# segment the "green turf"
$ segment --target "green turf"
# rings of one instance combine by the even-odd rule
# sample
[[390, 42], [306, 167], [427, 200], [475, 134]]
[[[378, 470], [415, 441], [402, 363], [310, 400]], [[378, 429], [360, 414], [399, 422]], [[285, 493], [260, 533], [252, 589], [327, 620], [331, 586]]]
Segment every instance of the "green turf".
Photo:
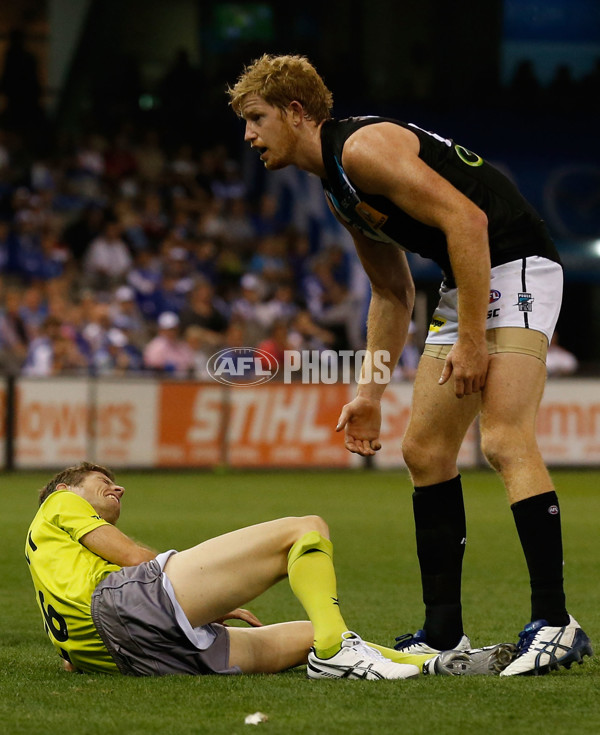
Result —
[[[16, 474], [0, 476], [2, 488], [1, 555], [2, 567], [0, 670], [0, 732], [10, 735], [68, 732], [77, 735], [151, 735], [224, 734], [253, 732], [243, 717], [260, 710], [270, 719], [256, 728], [265, 733], [405, 733], [409, 735], [496, 733], [525, 734], [600, 733], [600, 664], [597, 659], [541, 678], [425, 678], [404, 682], [310, 682], [301, 669], [274, 676], [142, 679], [64, 674], [43, 631], [23, 554], [25, 532], [35, 510], [35, 491], [46, 475]], [[404, 473], [335, 472], [257, 473], [220, 474], [124, 474], [119, 477], [127, 489], [120, 528], [157, 548], [184, 547], [234, 528], [285, 515], [315, 513], [323, 516], [331, 526], [342, 609], [348, 624], [366, 638], [389, 644], [396, 635], [417, 629], [423, 622], [413, 532], [409, 481]], [[525, 566], [500, 482], [489, 472], [464, 474], [469, 533], [464, 576], [465, 626], [475, 645], [513, 639], [529, 616]], [[594, 641], [600, 640], [600, 618], [597, 612], [600, 539], [600, 475], [594, 472], [556, 472], [555, 478], [563, 512], [566, 587], [570, 608]], [[265, 623], [305, 617], [285, 582], [249, 606]]]

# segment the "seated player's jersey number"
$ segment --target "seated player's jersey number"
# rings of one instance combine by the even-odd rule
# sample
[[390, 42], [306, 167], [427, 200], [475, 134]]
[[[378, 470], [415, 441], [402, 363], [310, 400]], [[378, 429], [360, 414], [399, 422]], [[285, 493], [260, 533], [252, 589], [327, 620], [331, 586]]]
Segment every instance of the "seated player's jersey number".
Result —
[[[37, 589], [41, 609], [44, 619], [46, 633], [58, 642], [64, 642], [68, 640], [69, 636], [67, 624], [63, 616], [59, 614], [52, 604], [46, 600], [43, 591]], [[29, 547], [33, 553], [38, 549], [30, 532], [28, 538], [28, 543]], [[26, 560], [29, 565], [31, 562], [28, 554], [26, 554]], [[68, 660], [68, 655], [63, 650], [63, 657]]]

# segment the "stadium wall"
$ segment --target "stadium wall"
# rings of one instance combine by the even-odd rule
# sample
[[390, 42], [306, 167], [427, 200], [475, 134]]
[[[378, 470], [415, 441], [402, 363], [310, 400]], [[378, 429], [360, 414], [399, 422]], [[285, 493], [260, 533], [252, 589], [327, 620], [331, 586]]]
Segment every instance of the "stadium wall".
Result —
[[[49, 469], [74, 464], [85, 458], [116, 468], [213, 468], [223, 466], [239, 468], [280, 467], [347, 468], [364, 466], [364, 460], [344, 450], [342, 436], [334, 431], [341, 407], [355, 394], [354, 385], [265, 384], [253, 387], [233, 387], [216, 384], [153, 379], [79, 378], [19, 379], [0, 383], [0, 403], [5, 420], [1, 428], [0, 461], [4, 469]], [[555, 466], [600, 466], [600, 380], [548, 380], [538, 420], [538, 437], [545, 462]], [[382, 468], [403, 467], [400, 443], [408, 422], [412, 389], [411, 383], [390, 384], [384, 396], [381, 450], [370, 465]], [[464, 440], [459, 460], [462, 469], [485, 465], [479, 450], [477, 423], [473, 424]]]

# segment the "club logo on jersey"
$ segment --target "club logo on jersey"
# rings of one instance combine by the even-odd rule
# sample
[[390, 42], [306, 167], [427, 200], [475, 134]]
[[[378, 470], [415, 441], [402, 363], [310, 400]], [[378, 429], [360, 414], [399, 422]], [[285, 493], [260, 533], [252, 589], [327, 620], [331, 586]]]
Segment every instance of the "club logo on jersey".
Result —
[[470, 166], [477, 167], [483, 165], [483, 159], [478, 155], [462, 146], [455, 144], [454, 148], [457, 154], [461, 160], [465, 163]]
[[518, 303], [513, 305], [518, 306], [518, 310], [522, 312], [532, 312], [532, 307], [534, 299], [530, 293], [518, 293]]
[[384, 225], [388, 218], [388, 216], [378, 211], [365, 202], [361, 201], [355, 207], [356, 212], [369, 226], [375, 230], [379, 229]]
[[558, 515], [559, 513], [559, 509], [557, 505], [551, 505], [548, 509], [548, 513], [552, 515]]
[[441, 317], [434, 315], [429, 326], [429, 332], [439, 332], [444, 325], [445, 325], [447, 320]]
[[495, 289], [491, 289], [493, 290], [490, 290], [490, 294], [489, 303], [491, 304], [497, 302], [501, 297], [501, 292]]

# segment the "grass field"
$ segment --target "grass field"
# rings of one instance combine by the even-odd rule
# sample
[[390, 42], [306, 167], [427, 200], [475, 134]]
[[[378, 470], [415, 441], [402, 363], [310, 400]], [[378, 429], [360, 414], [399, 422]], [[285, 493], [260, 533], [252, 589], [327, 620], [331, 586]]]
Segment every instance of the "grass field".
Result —
[[[258, 710], [269, 715], [269, 721], [257, 727], [266, 734], [343, 733], [467, 734], [554, 735], [569, 733], [600, 734], [600, 659], [586, 659], [586, 664], [538, 678], [500, 679], [496, 677], [426, 678], [402, 682], [308, 681], [302, 668], [274, 676], [143, 679], [65, 674], [43, 631], [23, 553], [25, 533], [36, 508], [36, 489], [47, 480], [44, 474], [1, 475], [3, 510], [0, 523], [2, 571], [0, 669], [0, 732], [10, 735], [66, 732], [76, 735], [190, 735], [200, 733], [231, 735], [254, 730], [243, 717]], [[414, 539], [409, 482], [405, 473], [377, 472], [121, 474], [118, 478], [127, 488], [120, 526], [124, 532], [159, 549], [188, 547], [203, 539], [245, 525], [285, 515], [320, 514], [329, 522], [335, 547], [341, 605], [347, 624], [366, 638], [390, 645], [396, 635], [415, 630], [422, 625], [422, 608]], [[492, 473], [464, 473], [469, 534], [465, 563], [463, 604], [466, 630], [475, 645], [515, 640], [530, 611], [525, 565], [501, 485]], [[570, 608], [595, 643], [600, 640], [597, 581], [600, 577], [600, 474], [595, 472], [555, 472], [563, 515], [566, 588]], [[265, 623], [305, 617], [285, 581], [249, 606]]]

